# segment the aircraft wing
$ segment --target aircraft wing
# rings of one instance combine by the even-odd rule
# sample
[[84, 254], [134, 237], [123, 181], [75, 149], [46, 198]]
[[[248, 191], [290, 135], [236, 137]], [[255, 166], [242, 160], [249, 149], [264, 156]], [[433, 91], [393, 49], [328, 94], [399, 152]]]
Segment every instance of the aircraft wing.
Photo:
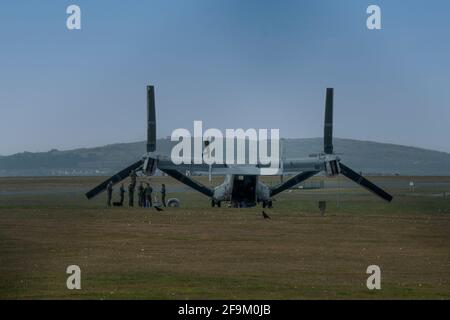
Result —
[[204, 163], [200, 164], [183, 164], [175, 165], [169, 157], [158, 157], [158, 168], [163, 171], [166, 170], [175, 170], [190, 175], [202, 175], [221, 176], [229, 174], [236, 175], [258, 175], [265, 176], [288, 175], [296, 174], [307, 171], [320, 171], [324, 170], [324, 161], [317, 158], [310, 158], [286, 160], [276, 168], [272, 168], [268, 165], [236, 164], [229, 165], [225, 164], [218, 164], [208, 165]]
[[301, 172], [312, 171], [324, 171], [325, 167], [323, 159], [316, 157], [311, 158], [291, 159], [283, 160], [280, 167], [280, 175], [288, 175], [297, 174]]
[[176, 165], [172, 161], [169, 157], [158, 157], [157, 161], [157, 165], [160, 170], [165, 172], [167, 170], [174, 170], [187, 175], [209, 175], [211, 172], [211, 175], [223, 175], [227, 174], [229, 169], [227, 165], [214, 164], [211, 166], [203, 163], [201, 164], [184, 164], [184, 163]]

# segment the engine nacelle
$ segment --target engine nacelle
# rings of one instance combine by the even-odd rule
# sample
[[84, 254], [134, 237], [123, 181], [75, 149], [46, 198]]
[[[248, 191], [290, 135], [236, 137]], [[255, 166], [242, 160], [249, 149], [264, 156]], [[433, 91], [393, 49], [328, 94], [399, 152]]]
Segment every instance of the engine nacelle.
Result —
[[257, 201], [260, 202], [264, 202], [269, 201], [271, 200], [270, 193], [270, 188], [262, 182], [258, 181], [256, 188], [257, 194]]
[[143, 172], [147, 175], [151, 176], [154, 175], [157, 165], [157, 160], [153, 158], [147, 157], [146, 156], [143, 166]]
[[215, 188], [214, 191], [213, 199], [216, 201], [227, 201], [230, 199], [233, 187], [233, 179], [230, 178], [232, 177], [227, 175], [223, 183]]
[[327, 176], [332, 177], [337, 175], [340, 174], [340, 170], [339, 161], [335, 159], [334, 160], [330, 160], [325, 162], [325, 171]]

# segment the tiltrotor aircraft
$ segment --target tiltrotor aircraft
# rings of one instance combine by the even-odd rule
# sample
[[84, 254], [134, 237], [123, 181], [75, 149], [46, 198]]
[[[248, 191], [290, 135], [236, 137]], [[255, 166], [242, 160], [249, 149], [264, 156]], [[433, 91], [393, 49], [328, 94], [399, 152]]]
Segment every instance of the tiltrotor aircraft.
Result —
[[[272, 206], [272, 199], [280, 193], [295, 186], [321, 172], [325, 172], [327, 176], [335, 176], [341, 174], [388, 202], [392, 201], [392, 196], [342, 163], [340, 157], [333, 152], [333, 88], [328, 88], [326, 92], [325, 120], [324, 131], [324, 148], [323, 153], [302, 159], [290, 160], [282, 160], [277, 175], [294, 175], [289, 180], [272, 187], [261, 182], [259, 178], [262, 174], [260, 165], [235, 165], [229, 166], [225, 164], [185, 164], [175, 165], [169, 156], [156, 152], [156, 126], [154, 86], [147, 86], [147, 153], [138, 161], [108, 179], [85, 194], [89, 200], [104, 191], [105, 191], [109, 182], [116, 184], [128, 177], [130, 173], [139, 171], [146, 176], [152, 176], [157, 168], [171, 177], [203, 194], [211, 199], [211, 205], [220, 207], [223, 201], [230, 202], [232, 207], [253, 207], [260, 203], [263, 207]], [[191, 175], [209, 175], [225, 176], [224, 182], [216, 187], [208, 187], [192, 178]], [[189, 177], [185, 173], [190, 172]]]

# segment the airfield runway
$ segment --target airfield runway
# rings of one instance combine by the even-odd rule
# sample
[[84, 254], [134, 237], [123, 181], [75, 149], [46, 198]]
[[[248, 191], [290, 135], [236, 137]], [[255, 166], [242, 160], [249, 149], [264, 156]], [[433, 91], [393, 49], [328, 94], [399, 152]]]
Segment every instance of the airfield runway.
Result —
[[[189, 191], [170, 178], [160, 177], [152, 179], [154, 189], [158, 190], [161, 183], [166, 183], [169, 197], [178, 197], [183, 207], [157, 212], [153, 209], [125, 208], [106, 208], [104, 194], [91, 201], [85, 200], [84, 193], [103, 179], [98, 177], [72, 178], [0, 178], [0, 298], [50, 299], [54, 298], [75, 299], [219, 299], [223, 298], [238, 299], [385, 299], [450, 299], [450, 177], [376, 177], [372, 180], [394, 194], [395, 200], [389, 205], [342, 178], [325, 181], [325, 190], [295, 190], [278, 195], [273, 209], [265, 211], [273, 218], [269, 222], [261, 218], [261, 207], [250, 209], [211, 208], [208, 199], [197, 193]], [[371, 291], [366, 288], [366, 267], [377, 264], [381, 269], [381, 290]], [[81, 269], [81, 290], [67, 290], [66, 285], [66, 267], [77, 264]], [[321, 217], [316, 203], [321, 200], [327, 201], [327, 215]], [[410, 180], [415, 181], [415, 191], [408, 190]], [[316, 177], [312, 181], [317, 182], [324, 178]]]

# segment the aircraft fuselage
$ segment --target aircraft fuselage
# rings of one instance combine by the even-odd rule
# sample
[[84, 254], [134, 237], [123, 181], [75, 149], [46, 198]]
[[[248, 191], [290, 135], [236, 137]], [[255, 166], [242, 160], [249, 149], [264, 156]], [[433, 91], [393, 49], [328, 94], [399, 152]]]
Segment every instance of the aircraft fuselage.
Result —
[[270, 190], [268, 186], [259, 181], [259, 175], [227, 175], [223, 183], [214, 189], [213, 204], [220, 205], [220, 202], [225, 201], [230, 202], [231, 206], [234, 207], [247, 208], [256, 206], [260, 202], [269, 205], [270, 197]]

